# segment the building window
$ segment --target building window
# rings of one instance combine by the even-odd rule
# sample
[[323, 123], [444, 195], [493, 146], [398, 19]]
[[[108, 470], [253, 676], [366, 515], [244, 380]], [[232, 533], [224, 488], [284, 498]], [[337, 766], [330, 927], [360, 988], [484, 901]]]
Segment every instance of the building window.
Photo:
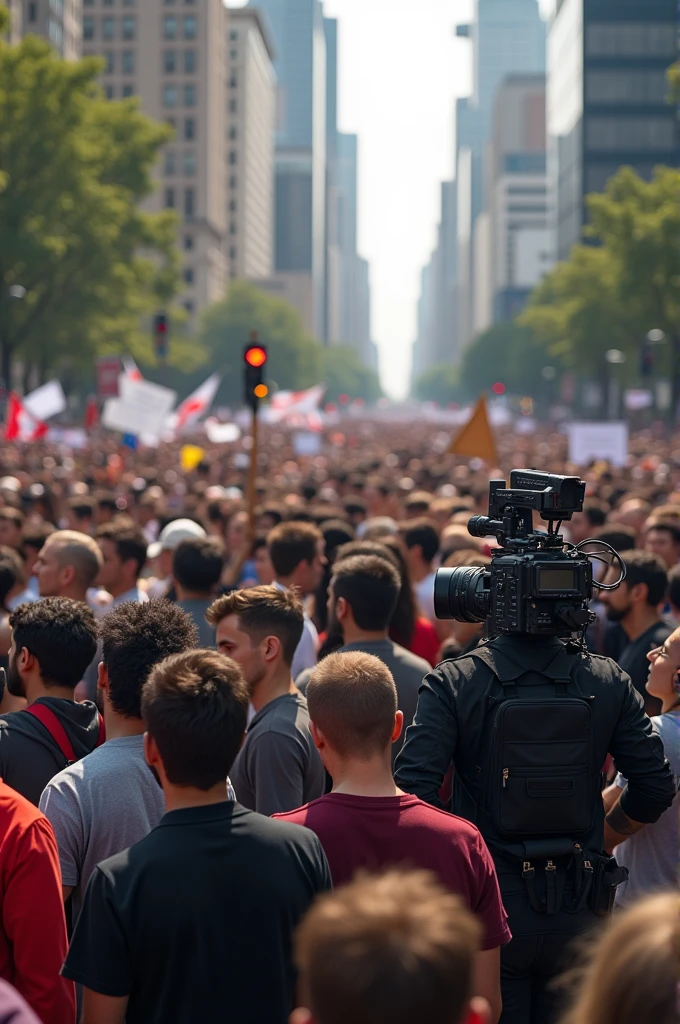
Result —
[[237, 227], [236, 223], [232, 221], [229, 225], [229, 234], [232, 235], [236, 235], [237, 233]]
[[110, 7], [114, 6], [113, 5], [113, 0], [103, 0], [103, 6]]
[[230, 99], [229, 102], [228, 108], [230, 113], [237, 113], [237, 103], [236, 99]]
[[122, 36], [124, 40], [134, 40], [136, 35], [136, 19], [132, 16], [127, 16], [122, 18]]
[[195, 190], [192, 188], [188, 188], [184, 190], [184, 216], [189, 219], [194, 217], [195, 211]]
[[238, 131], [236, 125], [231, 125], [229, 129], [229, 139], [233, 140], [237, 139], [238, 135]]
[[122, 72], [125, 74], [133, 74], [135, 71], [135, 52], [128, 50], [122, 52], [121, 56], [122, 64]]
[[197, 69], [196, 50], [184, 50], [184, 72], [188, 74], [192, 74], [196, 72]]
[[105, 51], [103, 55], [105, 62], [105, 74], [112, 74], [115, 69], [115, 56], [114, 52], [110, 51]]
[[585, 77], [585, 98], [587, 103], [600, 104], [617, 104], [621, 103], [666, 105], [668, 93], [668, 85], [664, 69], [644, 70], [630, 68], [624, 71], [611, 69], [587, 71]]
[[194, 311], [194, 304], [192, 300], [188, 300], [184, 302], [184, 307], [186, 311], [189, 315], [193, 315]]
[[238, 50], [234, 49], [230, 49], [230, 60], [235, 62], [238, 58]]
[[178, 90], [176, 85], [166, 85], [163, 90], [163, 103], [165, 107], [173, 107], [177, 106], [178, 100]]
[[[94, 0], [83, 0], [83, 7], [90, 7], [94, 6]], [[29, 6], [29, 12], [31, 8], [35, 9], [35, 3], [31, 3]]]
[[237, 209], [237, 202], [235, 199], [231, 199], [229, 203], [229, 211], [234, 213]]
[[135, 5], [135, 0], [122, 0], [123, 6], [126, 7], [134, 7]]
[[195, 175], [197, 166], [195, 153], [191, 152], [186, 152], [183, 157], [183, 172], [185, 176], [190, 177]]
[[122, 88], [122, 98], [128, 98], [134, 96], [134, 86], [129, 83], [125, 83]]
[[35, 23], [37, 20], [37, 2], [31, 2], [28, 6], [28, 21], [31, 23]]
[[95, 19], [91, 16], [83, 16], [83, 36], [84, 40], [91, 40], [95, 38]]
[[590, 151], [604, 152], [617, 150], [627, 152], [661, 151], [674, 149], [676, 142], [676, 127], [674, 117], [670, 115], [666, 117], [592, 117], [586, 119], [586, 148]]
[[188, 15], [183, 17], [183, 37], [187, 40], [195, 40], [197, 33], [197, 18], [193, 15]]
[[104, 88], [104, 94], [108, 100], [112, 100], [114, 97], [114, 87], [111, 85], [106, 85]]
[[187, 141], [191, 141], [195, 140], [196, 136], [196, 129], [195, 122], [194, 118], [186, 118], [184, 122], [184, 139]]
[[164, 5], [167, 6], [174, 6], [175, 2], [175, 0], [163, 0]]
[[174, 150], [168, 150], [165, 152], [164, 167], [164, 171], [165, 175], [175, 175], [177, 167], [176, 154]]
[[163, 66], [165, 74], [172, 74], [176, 72], [177, 68], [177, 53], [173, 50], [166, 50], [163, 54]]
[[233, 189], [237, 188], [237, 177], [233, 175], [229, 177], [229, 188]]
[[105, 39], [115, 39], [115, 20], [112, 16], [107, 16], [102, 19], [102, 37]]
[[234, 42], [238, 40], [238, 31], [234, 29], [233, 28], [230, 32], [229, 37], [230, 41]]
[[194, 248], [194, 238], [190, 235], [185, 235], [184, 238], [184, 247], [185, 251], [192, 251]]
[[677, 41], [675, 21], [668, 20], [664, 22], [643, 21], [635, 22], [592, 22], [586, 26], [586, 38], [585, 49], [587, 57], [662, 57], [672, 61], [677, 55]]
[[194, 285], [194, 270], [190, 267], [186, 267], [183, 274], [185, 285]]
[[188, 107], [192, 107], [196, 105], [196, 91], [195, 84], [184, 84], [183, 95], [184, 93], [184, 105]]
[[237, 163], [237, 152], [234, 150], [230, 150], [228, 158], [229, 164], [234, 165]]
[[175, 40], [177, 37], [177, 18], [173, 16], [165, 16], [163, 20], [163, 36], [165, 40]]
[[232, 73], [229, 80], [229, 87], [232, 88], [237, 88], [238, 81], [235, 73]]
[[165, 189], [164, 204], [166, 209], [174, 209], [176, 204], [175, 201], [175, 189], [169, 187]]
[[237, 250], [236, 248], [232, 246], [229, 250], [229, 258], [233, 260], [237, 259]]

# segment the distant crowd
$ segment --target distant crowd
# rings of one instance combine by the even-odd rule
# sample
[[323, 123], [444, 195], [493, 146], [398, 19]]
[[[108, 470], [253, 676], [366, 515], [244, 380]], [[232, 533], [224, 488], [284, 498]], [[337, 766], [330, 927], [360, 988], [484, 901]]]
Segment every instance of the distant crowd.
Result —
[[[393, 768], [416, 712], [421, 682], [440, 661], [466, 654], [484, 638], [485, 625], [435, 619], [433, 579], [439, 566], [489, 566], [494, 542], [470, 537], [467, 520], [487, 510], [489, 478], [521, 466], [573, 473], [560, 434], [500, 437], [500, 467], [457, 461], [446, 453], [448, 438], [420, 425], [358, 423], [323, 434], [319, 456], [296, 458], [290, 434], [269, 430], [260, 455], [256, 510], [245, 505], [246, 450], [209, 446], [194, 472], [181, 472], [178, 446], [132, 452], [105, 441], [99, 450], [6, 447], [0, 453], [0, 658], [5, 671], [0, 704], [0, 974], [0, 1024], [165, 1024], [228, 1019], [251, 1024], [463, 1024], [502, 1021], [499, 950], [512, 940], [492, 857], [475, 825], [450, 814], [450, 776], [432, 806], [397, 786]], [[626, 581], [592, 603], [597, 616], [585, 639], [592, 652], [611, 656], [629, 674], [680, 781], [680, 444], [651, 431], [634, 437], [626, 469], [595, 463], [579, 472], [588, 483], [585, 508], [564, 529], [570, 543], [605, 539], [624, 559]], [[675, 806], [614, 850], [631, 875], [617, 893], [617, 912], [586, 949], [576, 949], [555, 998], [562, 1024], [670, 1024], [678, 1015], [680, 928], [678, 881], [680, 819]], [[609, 810], [628, 783], [610, 764], [602, 801]], [[595, 564], [602, 580], [612, 581], [618, 570]]]

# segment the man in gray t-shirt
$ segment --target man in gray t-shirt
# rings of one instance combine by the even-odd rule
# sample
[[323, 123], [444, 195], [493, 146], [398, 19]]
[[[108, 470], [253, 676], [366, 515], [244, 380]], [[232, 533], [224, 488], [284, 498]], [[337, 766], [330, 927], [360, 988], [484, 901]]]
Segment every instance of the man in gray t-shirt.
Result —
[[303, 630], [303, 611], [301, 599], [294, 590], [282, 590], [274, 586], [263, 586], [232, 592], [218, 599], [208, 613], [208, 621], [215, 626], [218, 650], [239, 664], [249, 688], [251, 701], [255, 714], [248, 728], [245, 741], [232, 769], [231, 776], [238, 801], [246, 807], [266, 815], [292, 810], [323, 795], [325, 788], [325, 772], [311, 735], [306, 701], [293, 684], [290, 668]]
[[198, 632], [189, 617], [182, 610], [166, 601], [153, 601], [141, 604], [125, 603], [112, 610], [99, 624], [104, 660], [99, 667], [99, 688], [102, 698], [107, 740], [91, 754], [60, 772], [49, 782], [40, 799], [40, 808], [51, 822], [57, 839], [65, 900], [72, 894], [74, 924], [81, 909], [87, 883], [97, 864], [144, 838], [158, 823], [164, 812], [163, 793], [147, 765], [144, 756], [144, 724], [141, 717], [141, 692], [152, 668], [167, 657], [194, 648]]
[[[353, 554], [342, 558], [335, 563], [329, 590], [329, 630], [331, 634], [341, 632], [345, 642], [338, 652], [359, 651], [373, 655], [383, 661], [392, 674], [397, 689], [398, 705], [404, 716], [404, 731], [392, 747], [393, 761], [402, 747], [406, 731], [414, 719], [420, 685], [432, 668], [428, 663], [392, 641], [388, 633], [390, 622], [398, 599], [401, 583], [398, 571], [389, 558], [371, 554]], [[297, 687], [304, 693], [313, 669], [300, 675], [296, 680]]]

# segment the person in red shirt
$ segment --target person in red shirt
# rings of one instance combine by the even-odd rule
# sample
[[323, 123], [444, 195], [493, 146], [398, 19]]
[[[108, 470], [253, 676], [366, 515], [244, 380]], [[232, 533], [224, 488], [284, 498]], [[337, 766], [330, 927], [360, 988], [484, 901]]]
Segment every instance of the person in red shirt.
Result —
[[75, 1024], [76, 1006], [74, 984], [60, 976], [68, 945], [57, 844], [50, 822], [36, 807], [0, 780], [0, 977], [16, 988], [43, 1024]]
[[392, 777], [391, 748], [403, 728], [403, 715], [398, 709], [395, 683], [386, 665], [376, 657], [360, 652], [330, 654], [314, 669], [306, 690], [313, 738], [333, 783], [333, 791], [299, 809], [275, 816], [315, 831], [327, 855], [334, 887], [351, 881], [359, 869], [372, 871], [405, 866], [430, 870], [447, 889], [462, 896], [466, 906], [476, 914], [485, 930], [480, 953], [476, 956], [474, 995], [486, 998], [492, 1009], [492, 1022], [499, 1020], [501, 1009], [500, 980], [500, 947], [511, 939], [492, 858], [478, 829], [467, 821], [433, 807], [397, 788]]

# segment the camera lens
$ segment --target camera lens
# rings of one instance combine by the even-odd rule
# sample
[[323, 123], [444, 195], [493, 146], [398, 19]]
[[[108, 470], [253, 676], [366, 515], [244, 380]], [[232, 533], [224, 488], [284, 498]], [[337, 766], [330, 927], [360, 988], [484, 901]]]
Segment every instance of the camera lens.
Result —
[[490, 535], [493, 531], [490, 530], [491, 520], [485, 516], [472, 516], [468, 523], [468, 531], [472, 537], [476, 537], [483, 538]]
[[434, 592], [435, 615], [439, 619], [453, 619], [465, 622], [484, 622], [490, 613], [490, 592], [489, 587], [490, 573], [481, 566], [468, 567], [444, 568], [436, 573]]

